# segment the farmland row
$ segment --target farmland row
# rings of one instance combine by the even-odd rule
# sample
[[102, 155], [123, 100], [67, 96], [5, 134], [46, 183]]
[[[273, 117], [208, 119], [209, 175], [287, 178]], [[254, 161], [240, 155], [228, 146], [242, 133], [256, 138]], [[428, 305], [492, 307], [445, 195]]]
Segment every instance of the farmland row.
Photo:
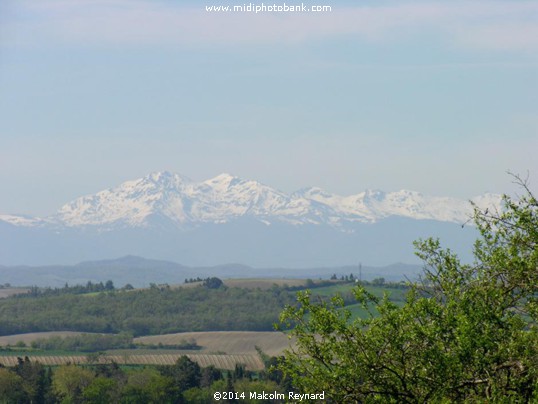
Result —
[[[247, 370], [255, 371], [264, 369], [264, 363], [258, 355], [252, 354], [219, 355], [203, 354], [153, 354], [133, 355], [125, 354], [123, 355], [103, 355], [98, 357], [93, 360], [90, 356], [74, 355], [69, 355], [39, 356], [27, 355], [30, 361], [38, 362], [44, 365], [86, 364], [91, 363], [116, 363], [126, 365], [173, 365], [182, 356], [186, 356], [190, 359], [196, 362], [202, 367], [214, 366], [219, 369], [233, 370], [237, 364], [243, 364]], [[0, 356], [0, 364], [4, 366], [15, 366], [18, 362], [18, 356]]]

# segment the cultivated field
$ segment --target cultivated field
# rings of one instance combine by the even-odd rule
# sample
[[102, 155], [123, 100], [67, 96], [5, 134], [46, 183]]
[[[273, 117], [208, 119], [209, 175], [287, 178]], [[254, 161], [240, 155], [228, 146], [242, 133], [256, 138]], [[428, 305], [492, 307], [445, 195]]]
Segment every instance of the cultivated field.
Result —
[[[236, 364], [244, 364], [248, 370], [262, 370], [264, 365], [256, 349], [257, 346], [266, 354], [270, 356], [279, 356], [290, 346], [290, 339], [284, 333], [276, 332], [221, 331], [219, 332], [192, 332], [151, 336], [135, 338], [133, 343], [152, 345], [177, 345], [187, 340], [194, 340], [202, 349], [195, 351], [171, 351], [140, 349], [112, 350], [98, 356], [98, 362], [103, 363], [115, 362], [120, 364], [141, 365], [169, 365], [174, 364], [180, 356], [185, 355], [197, 362], [203, 367], [212, 365], [220, 369], [234, 369]], [[71, 363], [87, 363], [90, 357], [95, 359], [95, 355], [48, 355], [46, 351], [37, 353], [30, 352], [16, 355], [7, 353], [0, 356], [0, 364], [6, 366], [14, 366], [17, 362], [17, 356], [27, 356], [32, 360], [47, 365], [59, 365]], [[47, 332], [20, 334], [0, 337], [0, 345], [14, 345], [21, 340], [29, 346], [33, 340], [55, 336], [65, 337], [84, 334], [80, 332], [63, 331], [65, 332]]]
[[226, 331], [216, 331], [214, 332], [191, 332], [150, 336], [140, 337], [133, 339], [136, 344], [161, 345], [176, 345], [181, 343], [182, 341], [194, 339], [198, 345], [202, 347], [201, 352], [208, 352], [232, 354], [255, 354], [257, 346], [265, 353], [270, 356], [274, 356], [281, 355], [290, 345], [290, 341], [285, 333], [277, 332]]
[[0, 298], [5, 298], [18, 294], [26, 293], [30, 290], [27, 288], [0, 288]]
[[[173, 365], [183, 354], [154, 354], [132, 355], [127, 354], [119, 355], [102, 355], [96, 360], [92, 360], [91, 356], [71, 355], [53, 355], [49, 356], [43, 355], [36, 356], [29, 354], [28, 357], [31, 361], [39, 362], [46, 365], [84, 364], [90, 361], [93, 363], [114, 363], [130, 365]], [[243, 364], [247, 370], [264, 370], [264, 364], [258, 354], [234, 355], [189, 354], [187, 355], [190, 359], [196, 362], [202, 367], [206, 367], [212, 365], [219, 369], [233, 370], [237, 364]], [[4, 366], [15, 366], [18, 362], [17, 356], [0, 356], [0, 364]]]
[[33, 341], [44, 338], [49, 338], [54, 336], [65, 337], [77, 336], [83, 334], [93, 334], [91, 333], [83, 332], [61, 331], [53, 331], [49, 332], [41, 332], [20, 334], [4, 336], [0, 336], [0, 346], [14, 345], [18, 342], [21, 341], [28, 345], [30, 345]]

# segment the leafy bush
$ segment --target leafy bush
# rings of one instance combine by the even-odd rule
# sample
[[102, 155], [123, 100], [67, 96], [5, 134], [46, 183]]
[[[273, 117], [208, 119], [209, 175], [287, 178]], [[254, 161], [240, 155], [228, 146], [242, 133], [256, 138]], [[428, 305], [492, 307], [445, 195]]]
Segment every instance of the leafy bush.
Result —
[[297, 339], [297, 349], [288, 352], [278, 368], [290, 377], [295, 387], [303, 392], [324, 391], [333, 402], [385, 402], [389, 403], [442, 402], [538, 402], [538, 203], [524, 182], [520, 181], [526, 193], [516, 201], [505, 195], [503, 212], [475, 211], [475, 222], [481, 234], [474, 248], [475, 261], [472, 265], [462, 264], [453, 252], [441, 248], [439, 241], [431, 239], [415, 243], [419, 254], [426, 265], [423, 281], [411, 287], [404, 305], [400, 307], [385, 298], [377, 298], [358, 285], [354, 292], [356, 298], [370, 314], [367, 318], [352, 319], [340, 296], [328, 301], [313, 301], [309, 292], [300, 293], [297, 305], [287, 307], [281, 318], [285, 324], [298, 324], [292, 333]]

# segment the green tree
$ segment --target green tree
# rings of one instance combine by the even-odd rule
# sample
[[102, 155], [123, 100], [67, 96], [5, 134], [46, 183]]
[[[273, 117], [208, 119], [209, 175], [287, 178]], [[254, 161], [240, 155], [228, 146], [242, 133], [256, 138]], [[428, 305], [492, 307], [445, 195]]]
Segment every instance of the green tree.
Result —
[[201, 379], [202, 375], [200, 366], [195, 362], [188, 358], [188, 357], [184, 355], [179, 357], [175, 364], [170, 366], [165, 366], [161, 368], [161, 373], [164, 375], [169, 377], [174, 380], [175, 385], [181, 393], [182, 392], [191, 388], [200, 386]]
[[214, 381], [222, 379], [222, 372], [214, 367], [215, 366], [211, 365], [210, 366], [202, 368], [201, 370], [200, 385], [202, 387], [209, 387]]
[[217, 289], [223, 286], [223, 281], [219, 278], [215, 277], [211, 277], [204, 280], [203, 285], [205, 287], [211, 289]]
[[118, 384], [116, 380], [102, 376], [98, 376], [92, 380], [90, 384], [85, 388], [82, 394], [85, 403], [98, 404], [107, 404], [115, 402], [118, 402], [119, 395], [118, 388]]
[[24, 359], [18, 358], [18, 362], [13, 371], [21, 377], [24, 381], [24, 387], [26, 392], [28, 393], [29, 401], [35, 403], [41, 403], [45, 401], [46, 393], [50, 388], [50, 380], [48, 377], [44, 366], [37, 362], [33, 362], [26, 356]]
[[191, 404], [204, 404], [213, 402], [213, 395], [214, 393], [210, 391], [209, 387], [202, 388], [198, 387], [186, 390], [183, 394], [184, 402]]
[[11, 371], [5, 368], [0, 368], [0, 404], [16, 404], [20, 403], [23, 404], [29, 402], [29, 395], [26, 391], [22, 377]]
[[155, 404], [164, 404], [177, 402], [178, 392], [171, 377], [161, 375], [155, 368], [147, 368], [145, 369], [131, 372], [128, 376], [127, 382], [122, 391], [120, 402], [128, 404], [142, 403]]
[[417, 253], [426, 264], [422, 281], [412, 286], [403, 307], [398, 307], [385, 297], [379, 300], [359, 285], [354, 290], [355, 297], [371, 315], [365, 318], [353, 319], [340, 296], [324, 302], [312, 302], [309, 292], [299, 293], [297, 306], [288, 306], [282, 315], [282, 322], [296, 325], [293, 334], [297, 340], [296, 348], [288, 353], [278, 367], [292, 378], [295, 387], [305, 392], [324, 392], [336, 402], [392, 402], [397, 403], [438, 402], [534, 402], [538, 399], [538, 334], [536, 323], [538, 316], [538, 203], [524, 181], [519, 181], [526, 193], [515, 201], [505, 195], [502, 212], [482, 211], [475, 207], [474, 221], [481, 235], [474, 247], [474, 264], [462, 264], [456, 255], [449, 250], [442, 249], [438, 240], [430, 239], [416, 242]]
[[[215, 381], [209, 386], [205, 387], [196, 387], [186, 390], [183, 394], [183, 398], [185, 403], [194, 404], [204, 404], [214, 402], [216, 401], [213, 398], [215, 392], [222, 392], [226, 391], [227, 384], [222, 378]], [[224, 402], [224, 400], [221, 401]]]
[[380, 277], [372, 280], [372, 285], [377, 286], [381, 286], [385, 284], [385, 279], [384, 277]]
[[82, 402], [82, 394], [84, 389], [91, 384], [94, 377], [94, 374], [89, 370], [79, 366], [72, 365], [60, 366], [55, 370], [52, 379], [52, 385], [54, 393], [60, 398], [62, 403], [75, 403]]

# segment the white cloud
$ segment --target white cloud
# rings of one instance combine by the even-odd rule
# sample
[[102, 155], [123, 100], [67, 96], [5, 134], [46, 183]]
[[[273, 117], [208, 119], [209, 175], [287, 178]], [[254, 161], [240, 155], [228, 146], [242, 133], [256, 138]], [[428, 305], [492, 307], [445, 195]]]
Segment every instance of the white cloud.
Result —
[[32, 45], [43, 42], [103, 45], [184, 45], [189, 46], [234, 44], [279, 43], [298, 42], [345, 35], [366, 41], [397, 41], [414, 36], [437, 35], [455, 46], [504, 51], [508, 50], [523, 51], [538, 50], [538, 3], [526, 1], [489, 1], [415, 2], [397, 3], [387, 6], [333, 6], [333, 11], [329, 13], [308, 14], [280, 13], [210, 13], [205, 11], [205, 6], [211, 2], [200, 1], [199, 5], [180, 6], [176, 4], [139, 0], [82, 0], [77, 2], [60, 0], [43, 0], [38, 2], [33, 1], [17, 2], [11, 18], [3, 21], [5, 38]]

